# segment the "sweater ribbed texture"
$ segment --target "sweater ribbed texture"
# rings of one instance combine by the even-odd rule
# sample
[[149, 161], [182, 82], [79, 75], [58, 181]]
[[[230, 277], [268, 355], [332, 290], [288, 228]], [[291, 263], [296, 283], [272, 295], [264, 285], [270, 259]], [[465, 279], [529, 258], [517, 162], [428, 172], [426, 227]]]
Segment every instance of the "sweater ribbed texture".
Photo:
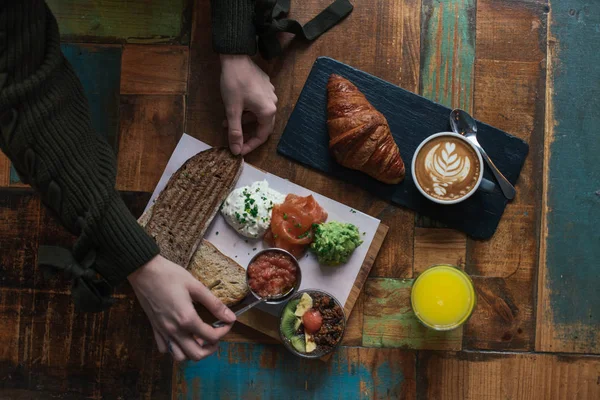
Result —
[[256, 40], [256, 31], [253, 19], [254, 17], [255, 0], [211, 0], [211, 8], [212, 38], [214, 51], [220, 54], [241, 54], [254, 55], [257, 49]]
[[[0, 145], [24, 179], [40, 192], [43, 201], [50, 206], [48, 188], [52, 181], [60, 188], [61, 198], [59, 209], [53, 209], [67, 230], [77, 235], [85, 231], [74, 252], [76, 256], [84, 249], [95, 249], [99, 261], [95, 268], [112, 286], [120, 283], [132, 272], [158, 254], [159, 250], [152, 238], [147, 235], [127, 209], [115, 188], [116, 174], [116, 158], [108, 143], [92, 130], [88, 107], [81, 85], [72, 68], [61, 53], [57, 22], [42, 0], [23, 0], [0, 6], [0, 31], [6, 34], [4, 46], [0, 42], [0, 73], [7, 73], [7, 82], [0, 90], [0, 112], [14, 108], [18, 114], [16, 129], [0, 141]], [[35, 156], [33, 168], [27, 163], [25, 154], [32, 151]], [[82, 227], [78, 222], [82, 218], [85, 222]]]

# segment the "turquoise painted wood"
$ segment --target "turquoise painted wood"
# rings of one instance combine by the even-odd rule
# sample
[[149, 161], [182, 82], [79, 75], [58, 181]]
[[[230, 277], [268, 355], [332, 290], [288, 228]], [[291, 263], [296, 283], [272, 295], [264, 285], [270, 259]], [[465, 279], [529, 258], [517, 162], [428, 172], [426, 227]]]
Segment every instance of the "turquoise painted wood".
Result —
[[[180, 365], [176, 382], [176, 396], [177, 400], [192, 399], [319, 399], [335, 400], [401, 398], [412, 390], [414, 382], [414, 353], [378, 349], [352, 348], [341, 348], [328, 363], [318, 360], [302, 360], [289, 353], [280, 345], [268, 345], [233, 343], [221, 343], [219, 353], [197, 363], [189, 362]], [[404, 371], [409, 371], [406, 377]]]
[[475, 19], [476, 11], [475, 0], [423, 0], [422, 11], [421, 42], [421, 93], [424, 97], [451, 108], [461, 108], [469, 112], [472, 111], [473, 80], [475, 59]]
[[[553, 138], [550, 148], [548, 179], [547, 250], [547, 281], [554, 324], [567, 326], [572, 339], [587, 340], [578, 336], [585, 333], [593, 335], [600, 329], [600, 191], [600, 67], [600, 3], [596, 0], [566, 0], [551, 2], [552, 18], [551, 32], [556, 39], [556, 55], [553, 80], [554, 88], [552, 97], [555, 123]], [[590, 347], [600, 348], [600, 344], [589, 342]]]
[[[421, 18], [421, 62], [420, 89], [422, 96], [451, 108], [460, 108], [472, 112], [474, 66], [475, 62], [475, 17], [476, 11], [475, 0], [450, 0], [446, 1], [430, 0], [423, 0]], [[419, 227], [438, 228], [446, 228], [446, 225], [425, 216], [417, 214], [415, 218], [415, 225]]]
[[[97, 134], [105, 138], [113, 148], [117, 152], [119, 121], [119, 102], [121, 59], [122, 46], [81, 45], [71, 44], [63, 44], [61, 47], [64, 54], [73, 67], [82, 84], [90, 109], [92, 126]], [[11, 184], [19, 183], [19, 178], [15, 170], [11, 166], [10, 179]]]

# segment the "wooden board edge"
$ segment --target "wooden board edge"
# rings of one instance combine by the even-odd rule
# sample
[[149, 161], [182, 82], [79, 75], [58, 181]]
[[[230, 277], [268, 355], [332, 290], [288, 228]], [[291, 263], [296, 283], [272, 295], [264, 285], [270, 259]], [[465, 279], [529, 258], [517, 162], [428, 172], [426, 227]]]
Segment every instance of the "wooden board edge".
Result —
[[[348, 319], [367, 279], [387, 234], [389, 230], [389, 226], [380, 223], [364, 261], [351, 290], [348, 298], [344, 306], [344, 310], [346, 317]], [[239, 316], [237, 321], [268, 336], [275, 339], [279, 342], [281, 341], [278, 326], [278, 317], [258, 309], [254, 308]], [[325, 361], [330, 360], [331, 354], [320, 358], [320, 360]]]

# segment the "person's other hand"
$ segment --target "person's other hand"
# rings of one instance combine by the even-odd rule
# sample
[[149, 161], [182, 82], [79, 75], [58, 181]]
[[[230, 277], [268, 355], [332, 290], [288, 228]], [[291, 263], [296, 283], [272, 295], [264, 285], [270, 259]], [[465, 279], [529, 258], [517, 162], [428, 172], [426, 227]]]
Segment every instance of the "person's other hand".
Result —
[[[221, 92], [226, 111], [229, 146], [233, 154], [247, 154], [265, 142], [273, 131], [275, 120], [277, 98], [269, 78], [247, 55], [221, 55], [221, 76], [220, 80]], [[256, 119], [257, 125], [255, 134], [251, 137], [247, 133], [245, 140], [242, 124]], [[244, 122], [242, 116], [246, 110], [252, 115], [244, 115]]]
[[[219, 300], [201, 283], [182, 267], [160, 256], [156, 256], [149, 262], [131, 274], [127, 277], [136, 294], [152, 325], [156, 342], [161, 353], [170, 352], [175, 360], [180, 361], [188, 359], [197, 361], [210, 355], [218, 349], [218, 342], [230, 329], [236, 318], [233, 312]], [[193, 301], [201, 304], [217, 318], [230, 324], [216, 329], [202, 321], [193, 306]]]

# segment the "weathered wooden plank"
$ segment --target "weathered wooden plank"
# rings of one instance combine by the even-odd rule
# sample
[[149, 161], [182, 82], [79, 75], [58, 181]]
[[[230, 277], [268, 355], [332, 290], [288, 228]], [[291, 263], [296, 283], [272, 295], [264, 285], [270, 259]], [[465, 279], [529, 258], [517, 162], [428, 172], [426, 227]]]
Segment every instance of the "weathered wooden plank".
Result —
[[170, 398], [171, 360], [158, 354], [150, 327], [144, 314], [134, 299], [122, 299], [106, 314], [78, 314], [74, 312], [71, 297], [68, 293], [59, 293], [43, 291], [20, 291], [1, 288], [0, 293], [0, 320], [2, 324], [0, 336], [6, 340], [8, 354], [2, 354], [0, 365], [0, 376], [3, 388], [35, 391], [40, 397], [51, 394], [55, 396], [63, 394], [89, 398], [115, 398], [123, 394], [127, 398]]
[[[474, 111], [475, 117], [517, 136], [529, 143], [531, 149], [541, 149], [544, 132], [545, 48], [547, 9], [542, 3], [500, 2], [488, 0], [477, 1], [476, 41], [477, 45], [474, 91]], [[472, 275], [500, 278], [505, 282], [496, 286], [503, 289], [501, 293], [494, 293], [496, 299], [510, 299], [516, 308], [512, 320], [502, 323], [496, 319], [494, 323], [489, 323], [487, 313], [478, 308], [465, 328], [465, 344], [472, 348], [533, 350], [535, 312], [535, 271], [537, 263], [541, 198], [541, 180], [539, 176], [543, 163], [542, 151], [531, 150], [527, 158], [517, 185], [517, 196], [506, 209], [495, 235], [488, 241], [468, 241], [466, 271]], [[515, 48], [514, 43], [519, 43], [521, 47]]]
[[[430, 0], [424, 0], [421, 13], [421, 58], [420, 91], [423, 96], [452, 108], [461, 108], [470, 112], [472, 108], [473, 75], [475, 52], [475, 2], [471, 0], [454, 0], [442, 2]], [[441, 263], [450, 263], [464, 268], [466, 248], [466, 235], [446, 228], [443, 224], [416, 214], [415, 221], [414, 252], [413, 269], [415, 276], [429, 266]]]
[[104, 137], [116, 152], [117, 147], [119, 112], [119, 94], [121, 67], [121, 46], [116, 46], [81, 44], [62, 44], [61, 48], [66, 58], [70, 62], [82, 84], [87, 100], [90, 112], [90, 116], [93, 129], [100, 137]]
[[600, 80], [599, 55], [596, 50], [600, 44], [598, 29], [600, 22], [600, 4], [594, 1], [574, 0], [566, 2], [552, 1], [550, 32], [550, 75], [547, 102], [545, 153], [545, 201], [543, 209], [541, 254], [539, 281], [536, 350], [573, 352], [600, 353], [600, 300], [597, 264], [600, 254], [598, 227], [600, 223], [600, 168], [596, 160], [600, 147], [597, 132], [600, 103], [600, 89], [596, 83]]
[[[110, 0], [83, 2], [75, 0], [49, 0], [48, 4], [59, 21], [59, 26], [63, 40], [71, 42], [146, 43], [174, 43], [187, 44], [189, 40], [189, 18], [191, 11], [191, 1], [185, 0], [162, 0], [149, 2], [142, 0], [132, 0], [125, 2]], [[205, 13], [209, 14], [209, 9], [204, 9]]]
[[475, 17], [476, 9], [474, 0], [453, 0], [441, 2], [432, 0], [423, 0], [421, 40], [422, 45], [421, 88], [421, 94], [425, 97], [452, 108], [460, 108], [469, 112], [472, 108], [473, 77], [475, 54]]
[[10, 182], [11, 164], [10, 160], [8, 158], [4, 153], [0, 152], [0, 187], [5, 187], [9, 186]]
[[474, 283], [477, 295], [477, 305], [469, 321], [464, 328], [464, 340], [463, 344], [465, 348], [489, 348], [501, 350], [520, 349], [529, 348], [535, 339], [535, 333], [531, 325], [535, 318], [534, 314], [531, 284], [531, 280], [495, 277], [483, 277], [473, 276], [472, 279]]
[[10, 288], [33, 288], [35, 275], [33, 267], [35, 263], [38, 243], [38, 237], [40, 217], [40, 201], [38, 196], [28, 189], [3, 189], [0, 194], [0, 286]]
[[125, 45], [123, 49], [121, 72], [120, 94], [185, 94], [187, 87], [189, 47], [185, 46], [160, 46], [138, 45]]
[[415, 387], [415, 353], [391, 349], [340, 348], [328, 363], [315, 360], [303, 360], [286, 351], [281, 345], [267, 345], [222, 343], [217, 354], [197, 363], [190, 362], [179, 364], [176, 370], [174, 398], [182, 399], [284, 399], [314, 398], [323, 399], [414, 399]]
[[[0, 198], [0, 245], [1, 251], [0, 276], [0, 343], [0, 388], [15, 396], [34, 398], [62, 397], [67, 398], [115, 398], [124, 394], [129, 398], [170, 398], [171, 360], [166, 356], [159, 356], [147, 318], [137, 303], [130, 287], [125, 285], [117, 293], [117, 302], [109, 312], [101, 314], [75, 314], [70, 292], [71, 282], [59, 277], [45, 281], [36, 266], [37, 244], [70, 246], [75, 239], [61, 227], [44, 207], [40, 207], [39, 198], [29, 190], [4, 190]], [[141, 214], [141, 205], [147, 203], [150, 194], [125, 193], [124, 198], [133, 213]], [[6, 398], [3, 391], [0, 397]]]
[[600, 374], [600, 357], [590, 357], [562, 356], [538, 354], [486, 353], [465, 352], [459, 353], [443, 353], [421, 352], [419, 356], [419, 372], [417, 383], [418, 398], [433, 400], [499, 399], [544, 400], [592, 400], [600, 397], [600, 386], [597, 381]]
[[448, 332], [438, 332], [427, 328], [419, 322], [411, 308], [410, 299], [410, 293], [413, 281], [412, 279], [369, 279], [365, 286], [364, 322], [363, 327], [363, 345], [369, 347], [398, 347], [412, 349], [445, 350], [460, 350], [462, 346], [462, 327]]
[[465, 263], [466, 241], [466, 234], [450, 229], [415, 228], [414, 268], [415, 277], [433, 264], [450, 264], [464, 269]]
[[183, 97], [178, 95], [168, 95], [161, 96], [141, 95], [139, 96], [121, 96], [121, 131], [119, 141], [117, 185], [118, 190], [152, 192], [159, 180], [171, 154], [183, 132], [184, 110]]

